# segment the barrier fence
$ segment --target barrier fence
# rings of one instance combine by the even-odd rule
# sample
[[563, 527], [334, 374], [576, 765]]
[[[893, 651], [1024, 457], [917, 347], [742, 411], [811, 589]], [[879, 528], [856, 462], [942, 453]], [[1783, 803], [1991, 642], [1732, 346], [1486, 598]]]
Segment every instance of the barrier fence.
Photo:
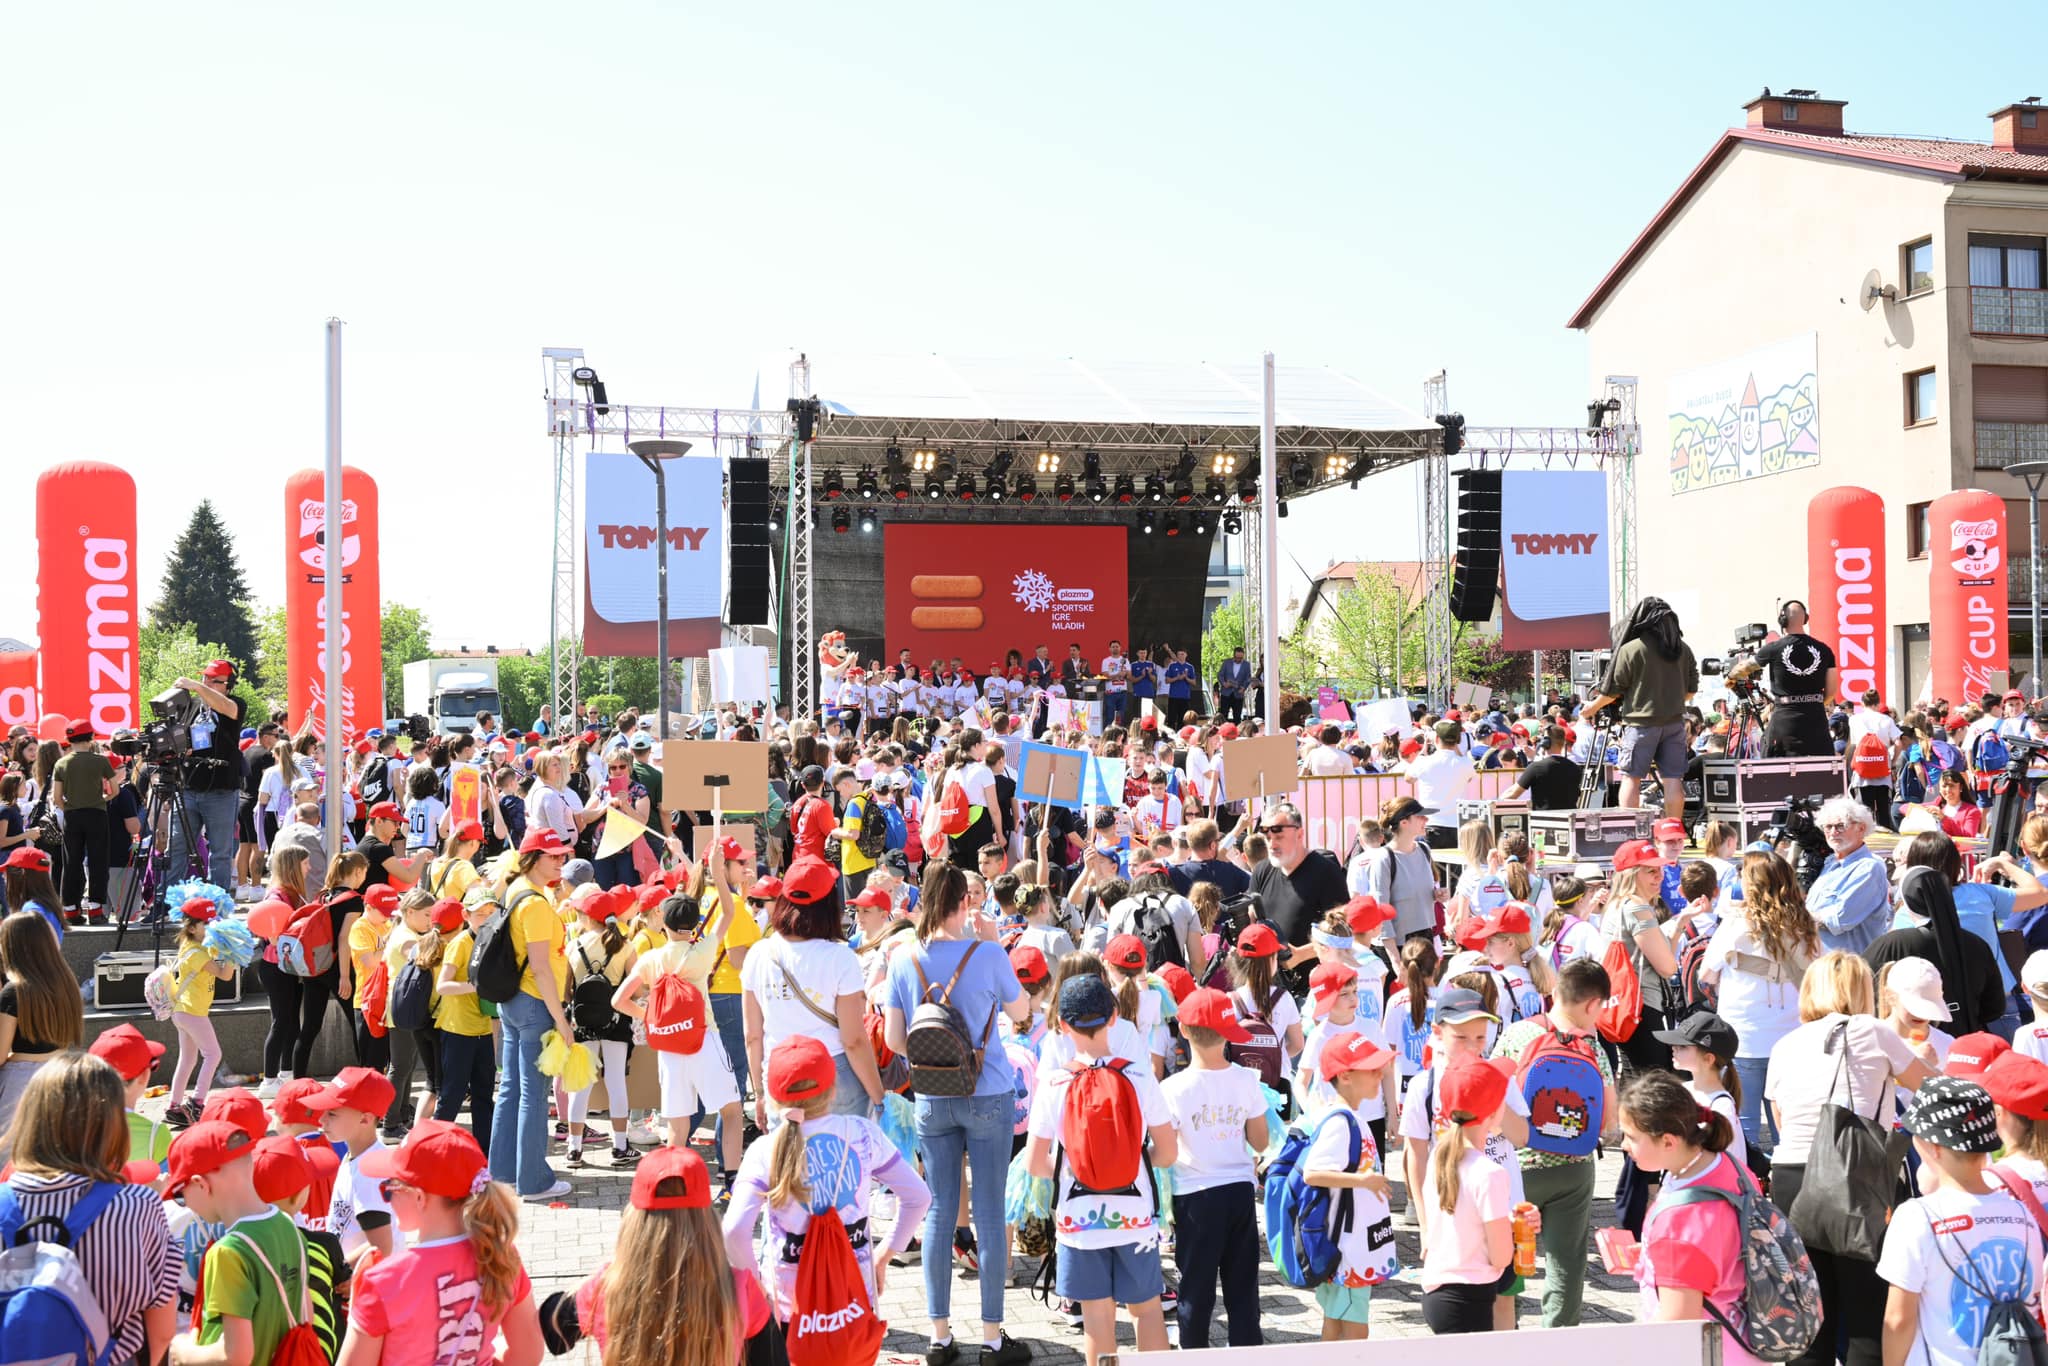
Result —
[[[1414, 784], [1402, 774], [1375, 774], [1325, 777], [1304, 776], [1292, 798], [1300, 808], [1310, 848], [1327, 849], [1341, 856], [1349, 853], [1360, 820], [1378, 820], [1386, 801], [1415, 794]], [[1520, 775], [1521, 769], [1477, 770], [1461, 796], [1466, 800], [1493, 800], [1506, 794]]]
[[[1220, 1359], [1228, 1352], [1231, 1366], [1496, 1366], [1506, 1358], [1519, 1366], [1580, 1366], [1600, 1362], [1653, 1362], [1660, 1366], [1722, 1366], [1722, 1329], [1708, 1321], [1676, 1321], [1519, 1331], [1506, 1338], [1496, 1334], [1290, 1343], [1253, 1347], [1206, 1348], [1174, 1353], [1175, 1366], [1227, 1366]], [[1103, 1357], [1103, 1363], [1118, 1363], [1120, 1357]]]

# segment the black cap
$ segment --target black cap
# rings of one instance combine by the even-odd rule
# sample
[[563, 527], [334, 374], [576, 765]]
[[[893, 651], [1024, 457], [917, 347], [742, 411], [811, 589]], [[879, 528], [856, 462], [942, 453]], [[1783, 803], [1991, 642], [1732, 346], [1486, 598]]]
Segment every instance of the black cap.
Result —
[[1915, 1094], [1901, 1118], [1902, 1127], [1915, 1136], [1939, 1148], [1968, 1153], [1996, 1153], [2003, 1144], [1996, 1127], [1995, 1107], [1989, 1094], [1974, 1081], [1939, 1074], [1925, 1081]]
[[1740, 1040], [1737, 1031], [1716, 1013], [1701, 1011], [1687, 1016], [1668, 1029], [1655, 1031], [1653, 1037], [1659, 1042], [1674, 1046], [1688, 1046], [1703, 1049], [1723, 1059], [1731, 1059], [1736, 1056]]
[[802, 769], [799, 774], [799, 781], [805, 785], [824, 781], [824, 771], [822, 767], [812, 764]]

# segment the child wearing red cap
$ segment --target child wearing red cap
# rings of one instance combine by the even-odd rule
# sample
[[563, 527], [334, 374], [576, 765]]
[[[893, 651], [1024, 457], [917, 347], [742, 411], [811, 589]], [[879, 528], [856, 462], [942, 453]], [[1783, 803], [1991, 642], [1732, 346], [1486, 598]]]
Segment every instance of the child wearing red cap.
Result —
[[1291, 1069], [1289, 1060], [1299, 1054], [1305, 1042], [1299, 1008], [1277, 977], [1276, 965], [1281, 951], [1280, 941], [1270, 924], [1258, 920], [1241, 931], [1229, 965], [1233, 984], [1230, 998], [1240, 1020], [1250, 1026], [1265, 1025], [1263, 1030], [1253, 1027], [1254, 1036], [1269, 1032], [1279, 1040], [1278, 1075], [1264, 1076], [1266, 1083], [1285, 1093]]
[[[1303, 1050], [1296, 1062], [1292, 1088], [1296, 1116], [1312, 1120], [1345, 1103], [1320, 1075], [1317, 1065], [1324, 1050], [1335, 1040], [1348, 1034], [1364, 1034], [1377, 1040], [1376, 1021], [1368, 1022], [1360, 1017], [1360, 975], [1348, 964], [1324, 961], [1311, 971], [1308, 1010], [1311, 1022], [1304, 1034]], [[1371, 1127], [1377, 1146], [1384, 1150], [1387, 1106], [1384, 1093], [1364, 1098], [1356, 1110]], [[1388, 1068], [1387, 1079], [1397, 1078], [1398, 1068]]]
[[1486, 1155], [1482, 1137], [1497, 1125], [1510, 1088], [1510, 1065], [1466, 1054], [1443, 1071], [1437, 1097], [1446, 1128], [1433, 1153], [1420, 1190], [1425, 1248], [1421, 1274], [1424, 1317], [1432, 1332], [1441, 1335], [1492, 1331], [1496, 1325], [1495, 1301], [1513, 1286], [1512, 1190], [1507, 1171]]
[[[199, 897], [186, 902], [171, 973], [172, 1021], [178, 1035], [178, 1049], [170, 1079], [170, 1100], [165, 1119], [176, 1128], [196, 1121], [223, 1055], [210, 1016], [217, 981], [232, 978], [236, 969], [220, 960], [204, 942], [206, 927], [218, 913], [213, 903]], [[194, 1085], [190, 1104], [185, 1100], [188, 1076]]]
[[137, 1108], [147, 1089], [155, 1066], [167, 1050], [165, 1046], [148, 1039], [132, 1024], [122, 1024], [102, 1032], [90, 1046], [89, 1053], [109, 1063], [121, 1077], [125, 1090], [126, 1121], [130, 1137], [129, 1159], [161, 1164], [168, 1156], [171, 1134], [164, 1122], [152, 1120], [138, 1112]]
[[351, 1258], [358, 1258], [366, 1245], [381, 1255], [389, 1255], [394, 1245], [390, 1206], [378, 1182], [360, 1169], [363, 1158], [385, 1147], [378, 1135], [378, 1126], [394, 1102], [394, 1087], [382, 1073], [366, 1067], [351, 1067], [340, 1072], [331, 1083], [301, 1101], [307, 1110], [320, 1115], [324, 1137], [346, 1149], [338, 1167], [329, 1207], [329, 1226]]
[[323, 1084], [312, 1078], [295, 1078], [281, 1086], [272, 1103], [272, 1115], [278, 1135], [289, 1139], [301, 1147], [310, 1172], [303, 1202], [292, 1212], [302, 1228], [322, 1232], [328, 1231], [331, 1197], [340, 1168], [340, 1155], [322, 1131], [321, 1114], [307, 1106], [306, 1101], [323, 1090]]
[[490, 1366], [500, 1332], [505, 1337], [507, 1366], [531, 1366], [543, 1352], [542, 1336], [530, 1281], [517, 1252], [518, 1204], [510, 1189], [490, 1179], [486, 1157], [468, 1130], [430, 1119], [415, 1126], [402, 1145], [364, 1154], [361, 1176], [381, 1183], [397, 1226], [412, 1238], [412, 1243], [357, 1274], [341, 1361], [357, 1366]]
[[[338, 1240], [332, 1233], [310, 1227], [306, 1213], [315, 1195], [312, 1159], [315, 1152], [288, 1135], [279, 1135], [258, 1139], [252, 1152], [252, 1182], [258, 1197], [295, 1222], [306, 1245], [314, 1328], [328, 1360], [333, 1361], [339, 1349], [352, 1271]], [[329, 1188], [323, 1187], [317, 1193], [323, 1209]], [[333, 1149], [323, 1142], [318, 1147], [333, 1159]]]
[[1339, 1100], [1318, 1125], [1301, 1162], [1306, 1184], [1350, 1191], [1351, 1219], [1337, 1236], [1341, 1259], [1333, 1279], [1316, 1289], [1316, 1299], [1323, 1312], [1322, 1341], [1360, 1340], [1369, 1336], [1372, 1287], [1385, 1282], [1398, 1269], [1391, 1229], [1390, 1183], [1382, 1171], [1379, 1146], [1363, 1112], [1366, 1102], [1379, 1096], [1395, 1055], [1376, 1041], [1356, 1032], [1337, 1036], [1321, 1051], [1317, 1065], [1319, 1075]]
[[[838, 1066], [823, 1042], [810, 1035], [793, 1035], [779, 1043], [766, 1060], [766, 1091], [782, 1111], [782, 1124], [750, 1145], [741, 1164], [724, 1221], [725, 1247], [735, 1269], [757, 1271], [755, 1230], [765, 1215], [768, 1252], [774, 1271], [764, 1282], [778, 1316], [786, 1322], [804, 1307], [796, 1302], [798, 1252], [814, 1213], [836, 1208], [850, 1235], [874, 1305], [879, 1302], [890, 1259], [907, 1246], [932, 1202], [928, 1186], [875, 1122], [863, 1116], [832, 1113]], [[899, 1211], [885, 1239], [871, 1229], [870, 1204], [877, 1183], [895, 1196]]]
[[1149, 1054], [1148, 1060], [1156, 1079], [1163, 1079], [1172, 1050], [1171, 1041], [1164, 1023], [1164, 1008], [1160, 993], [1146, 971], [1147, 953], [1144, 942], [1135, 935], [1114, 936], [1108, 941], [1103, 956], [1106, 980], [1116, 995], [1120, 1017], [1133, 1025]]
[[253, 1161], [256, 1144], [243, 1130], [226, 1121], [208, 1120], [194, 1124], [173, 1143], [165, 1198], [179, 1200], [197, 1218], [226, 1228], [204, 1255], [197, 1331], [180, 1334], [171, 1344], [170, 1360], [178, 1366], [245, 1366], [271, 1362], [287, 1334], [312, 1323], [311, 1258], [302, 1234], [290, 1217], [270, 1206], [256, 1191]]
[[1208, 1347], [1210, 1323], [1220, 1277], [1230, 1347], [1262, 1345], [1257, 1275], [1262, 1243], [1256, 1223], [1255, 1153], [1264, 1151], [1269, 1141], [1266, 1098], [1257, 1073], [1227, 1061], [1226, 1046], [1250, 1039], [1225, 993], [1205, 988], [1192, 991], [1179, 1004], [1179, 1025], [1191, 1053], [1190, 1066], [1165, 1080], [1160, 1089], [1181, 1145], [1174, 1192], [1175, 1256], [1179, 1293], [1176, 1312], [1181, 1346], [1190, 1350]]

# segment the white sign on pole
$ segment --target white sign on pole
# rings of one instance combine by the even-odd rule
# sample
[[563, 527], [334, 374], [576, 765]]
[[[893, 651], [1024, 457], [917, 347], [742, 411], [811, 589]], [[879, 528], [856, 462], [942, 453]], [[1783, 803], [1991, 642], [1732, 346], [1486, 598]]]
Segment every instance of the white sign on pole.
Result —
[[770, 698], [768, 675], [768, 649], [763, 646], [740, 646], [728, 648], [715, 648], [709, 651], [711, 692], [713, 704], [767, 702]]

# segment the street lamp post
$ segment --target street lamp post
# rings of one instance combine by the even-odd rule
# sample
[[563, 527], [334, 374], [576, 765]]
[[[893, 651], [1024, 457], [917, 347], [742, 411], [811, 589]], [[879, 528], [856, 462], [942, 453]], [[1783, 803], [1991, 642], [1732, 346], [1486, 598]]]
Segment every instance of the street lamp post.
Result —
[[629, 443], [629, 448], [655, 476], [656, 492], [657, 608], [657, 687], [658, 735], [664, 741], [669, 738], [669, 715], [666, 696], [669, 655], [668, 646], [668, 532], [666, 510], [665, 474], [662, 461], [686, 455], [692, 444], [681, 440], [646, 439]]
[[2027, 486], [2029, 506], [2029, 589], [2031, 655], [2028, 691], [2037, 698], [2043, 695], [2040, 682], [2043, 658], [2041, 634], [2041, 565], [2040, 493], [2044, 480], [2048, 480], [2048, 459], [2012, 463], [2005, 467], [2007, 472], [2022, 479]]

